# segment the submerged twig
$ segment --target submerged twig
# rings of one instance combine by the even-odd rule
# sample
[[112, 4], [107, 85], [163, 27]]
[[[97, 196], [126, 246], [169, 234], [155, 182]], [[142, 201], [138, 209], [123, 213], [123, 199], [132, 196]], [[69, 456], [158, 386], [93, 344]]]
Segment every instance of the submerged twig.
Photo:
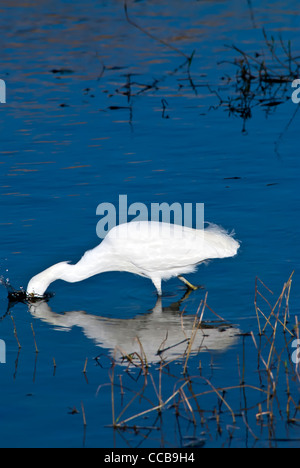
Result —
[[[290, 95], [286, 95], [289, 88], [289, 83], [299, 76], [300, 64], [297, 57], [292, 57], [292, 50], [290, 41], [285, 45], [281, 35], [279, 38], [279, 47], [273, 35], [269, 38], [264, 28], [262, 31], [266, 48], [260, 53], [250, 53], [235, 45], [226, 45], [226, 47], [240, 54], [234, 61], [224, 60], [218, 63], [229, 63], [233, 65], [237, 68], [236, 76], [228, 81], [227, 85], [234, 87], [235, 96], [223, 98], [219, 92], [213, 91], [219, 99], [219, 105], [216, 107], [224, 107], [229, 111], [229, 115], [240, 116], [243, 121], [243, 125], [242, 132], [246, 133], [246, 121], [252, 117], [252, 110], [256, 107], [263, 107], [267, 116], [273, 110], [290, 99]], [[286, 132], [297, 114], [298, 108], [294, 113], [291, 119], [275, 143], [275, 151], [278, 152], [279, 145], [283, 136]]]
[[31, 327], [33, 335], [35, 348], [36, 353], [39, 353], [38, 347], [37, 346], [35, 332], [33, 326], [33, 325], [31, 322]]
[[189, 65], [192, 61], [194, 53], [190, 56], [186, 55], [186, 54], [176, 47], [161, 39], [157, 37], [139, 25], [130, 18], [128, 12], [128, 8], [126, 0], [125, 0], [124, 5], [124, 7], [126, 18], [129, 24], [130, 24], [145, 34], [152, 39], [158, 42], [172, 50], [176, 52], [187, 59]]
[[13, 316], [11, 316], [12, 321], [13, 323], [14, 331], [14, 335], [16, 339], [18, 345], [19, 351], [22, 348], [18, 338], [17, 331], [15, 323]]
[[289, 129], [299, 111], [300, 105], [296, 105], [293, 113], [292, 116], [289, 121], [286, 125], [284, 129], [280, 134], [278, 138], [275, 142], [275, 151], [278, 155], [278, 151], [281, 143], [285, 135]]

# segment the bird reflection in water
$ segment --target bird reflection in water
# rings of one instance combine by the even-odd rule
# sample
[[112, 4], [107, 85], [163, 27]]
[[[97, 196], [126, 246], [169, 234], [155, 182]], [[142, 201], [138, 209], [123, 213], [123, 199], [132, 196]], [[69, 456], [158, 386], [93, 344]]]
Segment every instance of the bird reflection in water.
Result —
[[149, 364], [163, 360], [182, 356], [186, 353], [191, 337], [195, 338], [189, 350], [190, 354], [196, 354], [202, 351], [224, 351], [235, 343], [238, 330], [226, 322], [220, 321], [201, 321], [199, 316], [185, 314], [181, 310], [183, 301], [187, 298], [187, 293], [182, 299], [163, 308], [162, 298], [158, 297], [155, 307], [149, 313], [137, 316], [131, 319], [110, 318], [89, 314], [84, 311], [72, 311], [61, 313], [54, 312], [48, 302], [48, 298], [34, 302], [26, 301], [30, 313], [36, 318], [51, 325], [60, 330], [70, 331], [73, 327], [81, 328], [85, 336], [96, 344], [95, 345], [108, 350], [108, 354], [120, 363], [127, 363], [126, 357], [143, 355]]

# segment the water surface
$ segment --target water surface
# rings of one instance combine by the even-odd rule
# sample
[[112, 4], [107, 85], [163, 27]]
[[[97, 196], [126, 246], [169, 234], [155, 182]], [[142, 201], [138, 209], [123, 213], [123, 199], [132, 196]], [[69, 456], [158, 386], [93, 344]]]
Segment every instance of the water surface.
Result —
[[[199, 360], [206, 379], [212, 376], [215, 387], [226, 387], [239, 384], [238, 363], [246, 359], [250, 382], [256, 383], [257, 374], [253, 340], [239, 335], [252, 330], [258, 333], [254, 306], [255, 278], [260, 277], [278, 297], [284, 284], [295, 269], [294, 281], [290, 299], [290, 320], [294, 325], [300, 303], [298, 283], [299, 249], [299, 221], [295, 214], [299, 210], [298, 113], [291, 122], [295, 110], [288, 84], [274, 94], [284, 103], [271, 107], [256, 104], [246, 122], [219, 101], [238, 96], [234, 60], [242, 58], [237, 51], [227, 46], [235, 45], [249, 54], [268, 54], [262, 29], [278, 40], [291, 41], [292, 51], [299, 56], [299, 10], [297, 1], [258, 2], [212, 1], [132, 2], [128, 4], [130, 17], [153, 35], [177, 48], [173, 49], [151, 38], [127, 22], [122, 1], [41, 2], [2, 0], [0, 23], [2, 39], [0, 78], [7, 82], [7, 105], [1, 104], [0, 184], [1, 206], [0, 233], [0, 273], [17, 288], [25, 287], [32, 276], [56, 262], [68, 260], [77, 261], [86, 250], [98, 244], [96, 207], [103, 202], [118, 203], [119, 194], [128, 194], [128, 202], [205, 203], [206, 219], [234, 231], [243, 244], [238, 257], [202, 266], [192, 280], [207, 287], [192, 294], [176, 312], [160, 309], [161, 338], [171, 326], [170, 337], [182, 332], [179, 309], [194, 315], [208, 290], [208, 305], [232, 325], [218, 345], [219, 331], [215, 330], [206, 350], [190, 359], [190, 373], [199, 375]], [[214, 437], [209, 437], [203, 428], [183, 421], [179, 431], [173, 412], [166, 410], [164, 424], [174, 427], [174, 433], [166, 435], [164, 426], [142, 438], [139, 434], [115, 434], [109, 426], [112, 422], [110, 377], [111, 360], [119, 335], [136, 332], [146, 341], [156, 333], [155, 290], [149, 281], [123, 273], [109, 273], [78, 284], [55, 283], [51, 288], [56, 294], [43, 310], [17, 303], [7, 316], [6, 289], [1, 287], [1, 307], [0, 338], [6, 341], [7, 365], [1, 365], [1, 446], [95, 446], [99, 447], [154, 446], [182, 446], [190, 441], [189, 437], [203, 438], [206, 446], [216, 447], [228, 442], [227, 435], [219, 436], [216, 425], [209, 429]], [[289, 435], [279, 415], [275, 441], [263, 432], [259, 445], [296, 446], [299, 442], [298, 425], [290, 426]], [[175, 278], [164, 285], [163, 307], [167, 309], [183, 296], [182, 286]], [[232, 445], [244, 447], [255, 442], [241, 415]], [[202, 407], [210, 409], [219, 404], [215, 394], [209, 394]], [[122, 365], [114, 371], [129, 387], [132, 383]], [[174, 360], [170, 371], [180, 379], [182, 362]], [[168, 376], [164, 388], [167, 398], [174, 386], [174, 379]], [[88, 425], [84, 433], [81, 413], [83, 403]], [[254, 413], [248, 425], [258, 432]], [[14, 333], [14, 323], [22, 348], [19, 352]], [[39, 354], [35, 353], [32, 325], [35, 333]], [[185, 60], [195, 53], [189, 69]], [[146, 409], [137, 404], [132, 414]], [[247, 404], [257, 404], [252, 393]], [[88, 361], [86, 377], [82, 372], [87, 357]], [[156, 400], [153, 386], [148, 398]], [[216, 317], [207, 310], [208, 321]], [[157, 369], [149, 357], [154, 376]], [[225, 425], [232, 423], [226, 412]], [[145, 425], [157, 424], [147, 419]], [[147, 348], [150, 357], [155, 351]]]

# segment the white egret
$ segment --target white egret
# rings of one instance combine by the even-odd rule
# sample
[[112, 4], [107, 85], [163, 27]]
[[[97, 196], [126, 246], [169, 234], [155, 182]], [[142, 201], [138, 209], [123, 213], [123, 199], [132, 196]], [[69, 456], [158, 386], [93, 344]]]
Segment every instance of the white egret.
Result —
[[150, 221], [136, 221], [114, 227], [107, 235], [98, 247], [86, 252], [79, 262], [73, 266], [68, 262], [58, 263], [32, 278], [27, 287], [27, 296], [43, 296], [50, 284], [57, 280], [62, 280], [72, 283], [78, 282], [104, 272], [115, 271], [129, 272], [151, 279], [157, 290], [158, 296], [162, 295], [162, 280], [167, 280], [173, 277], [177, 277], [191, 289], [198, 289], [180, 275], [194, 272], [199, 264], [211, 259], [231, 257], [236, 255], [240, 245], [232, 236], [218, 226], [210, 224], [206, 229], [194, 229], [182, 226]]

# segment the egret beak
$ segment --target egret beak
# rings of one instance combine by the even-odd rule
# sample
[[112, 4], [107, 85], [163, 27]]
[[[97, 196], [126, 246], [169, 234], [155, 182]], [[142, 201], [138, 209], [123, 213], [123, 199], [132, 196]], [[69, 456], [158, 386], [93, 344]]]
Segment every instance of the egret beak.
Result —
[[39, 296], [32, 294], [28, 294], [23, 290], [19, 291], [15, 291], [11, 292], [8, 294], [8, 298], [9, 302], [30, 303], [36, 303], [42, 301], [47, 301], [51, 299], [54, 295], [53, 293], [49, 293], [44, 295], [45, 296]]

